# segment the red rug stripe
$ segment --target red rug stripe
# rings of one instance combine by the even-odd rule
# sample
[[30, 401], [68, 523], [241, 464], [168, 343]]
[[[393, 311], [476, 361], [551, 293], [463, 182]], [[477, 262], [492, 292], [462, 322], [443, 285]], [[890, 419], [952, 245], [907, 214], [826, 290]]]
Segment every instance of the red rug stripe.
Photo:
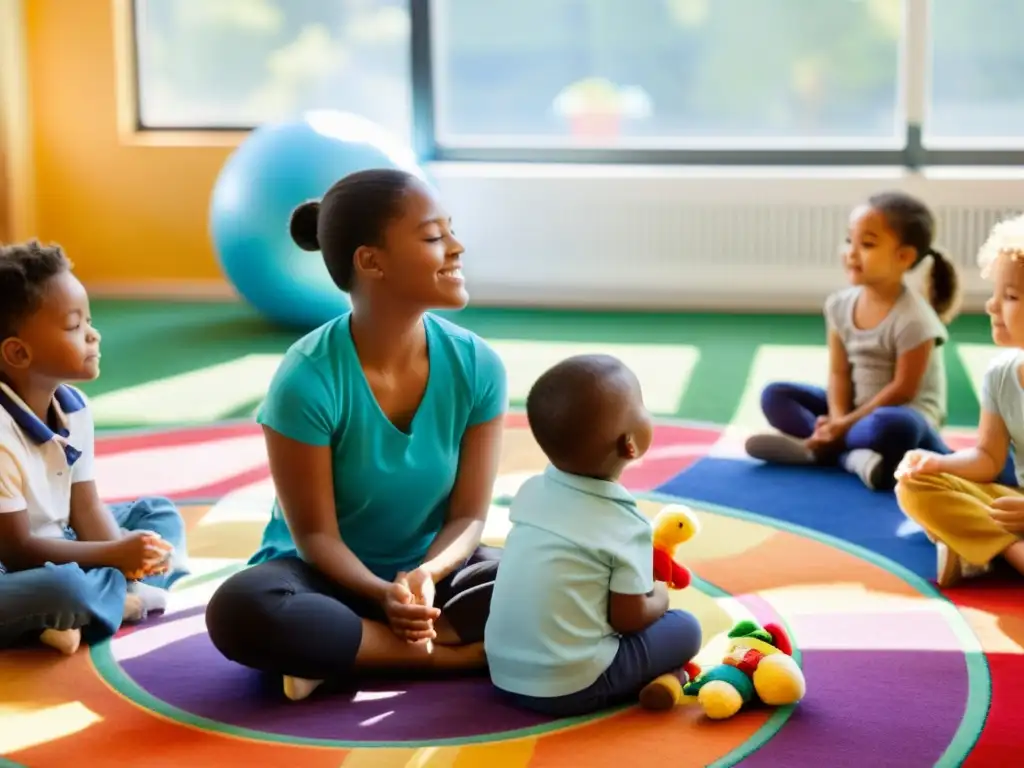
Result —
[[[1024, 662], [1024, 649], [1019, 653], [986, 653], [992, 684], [991, 703], [984, 727], [976, 746], [964, 764], [965, 768], [1001, 768], [1024, 763]], [[999, 575], [994, 578], [974, 580], [962, 584], [954, 589], [944, 590], [944, 594], [957, 606], [999, 617], [999, 630], [1014, 643], [1024, 648], [1024, 588], [1020, 587], [1019, 575]]]
[[244, 423], [174, 429], [165, 429], [120, 435], [104, 436], [101, 432], [98, 436], [96, 447], [97, 455], [106, 455], [129, 451], [136, 451], [168, 446], [192, 445], [205, 442], [244, 436], [252, 436], [261, 434], [261, 428], [257, 423]]
[[974, 749], [963, 764], [967, 768], [1004, 768], [1024, 764], [1024, 654], [987, 654], [992, 680], [991, 706], [983, 731]]

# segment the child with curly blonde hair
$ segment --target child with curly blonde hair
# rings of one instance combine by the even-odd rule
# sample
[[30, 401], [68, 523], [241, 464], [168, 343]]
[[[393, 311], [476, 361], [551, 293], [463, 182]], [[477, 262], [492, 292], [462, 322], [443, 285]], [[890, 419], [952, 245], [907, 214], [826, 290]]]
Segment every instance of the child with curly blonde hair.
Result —
[[[937, 546], [937, 583], [944, 588], [990, 569], [992, 561], [1001, 556], [1016, 570], [1024, 575], [1024, 475], [1024, 291], [1024, 215], [996, 224], [978, 256], [983, 275], [993, 279], [993, 294], [986, 304], [995, 344], [1009, 349], [994, 358], [983, 379], [978, 445], [945, 456], [921, 449], [908, 452], [897, 470], [897, 496], [902, 512], [920, 524]], [[1003, 469], [1012, 455], [1016, 483], [1009, 485], [999, 482]]]

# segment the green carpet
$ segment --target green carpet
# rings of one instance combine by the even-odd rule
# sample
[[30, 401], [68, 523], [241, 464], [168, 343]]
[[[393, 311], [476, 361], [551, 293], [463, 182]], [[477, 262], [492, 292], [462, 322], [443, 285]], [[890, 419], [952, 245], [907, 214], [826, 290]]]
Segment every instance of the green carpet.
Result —
[[[513, 403], [520, 404], [530, 382], [547, 365], [568, 353], [604, 348], [638, 368], [651, 408], [661, 415], [724, 424], [736, 421], [741, 413], [752, 419], [759, 381], [782, 374], [791, 379], [821, 381], [825, 375], [824, 324], [819, 315], [633, 313], [470, 308], [449, 317], [496, 344], [509, 365]], [[279, 357], [300, 334], [269, 325], [243, 304], [96, 300], [93, 305], [94, 319], [103, 335], [103, 370], [101, 378], [83, 386], [92, 399], [98, 398], [97, 419], [100, 427], [128, 427], [159, 423], [192, 423], [249, 415], [256, 406]], [[977, 417], [976, 385], [991, 345], [987, 317], [961, 316], [951, 327], [953, 343], [944, 348], [948, 367], [950, 423], [956, 426], [975, 426]], [[173, 407], [167, 408], [169, 392], [175, 394]], [[154, 413], [153, 403], [161, 403], [162, 414]]]

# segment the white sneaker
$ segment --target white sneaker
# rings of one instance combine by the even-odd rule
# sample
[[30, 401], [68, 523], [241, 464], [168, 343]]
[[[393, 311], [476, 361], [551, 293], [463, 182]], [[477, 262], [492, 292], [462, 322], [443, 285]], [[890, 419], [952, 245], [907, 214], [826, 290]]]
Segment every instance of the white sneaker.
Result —
[[882, 455], [876, 452], [868, 449], [855, 449], [847, 453], [843, 460], [843, 467], [849, 472], [858, 476], [867, 487], [872, 490], [878, 490], [884, 483], [885, 479], [882, 475]]
[[312, 680], [289, 676], [283, 676], [283, 690], [286, 697], [293, 701], [303, 700], [312, 694], [323, 682], [322, 680]]
[[128, 582], [125, 606], [122, 619], [126, 623], [138, 623], [144, 621], [150, 612], [166, 610], [168, 596], [165, 590], [138, 581]]
[[964, 580], [978, 577], [991, 572], [991, 564], [975, 565], [967, 562], [942, 542], [936, 542], [936, 579], [938, 586], [945, 588], [953, 587]]

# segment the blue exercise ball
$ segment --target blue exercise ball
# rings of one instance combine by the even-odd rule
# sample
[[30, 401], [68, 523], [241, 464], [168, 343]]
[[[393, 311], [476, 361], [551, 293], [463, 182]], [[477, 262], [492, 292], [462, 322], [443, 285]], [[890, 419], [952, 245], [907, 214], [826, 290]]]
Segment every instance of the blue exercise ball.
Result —
[[289, 222], [293, 208], [308, 200], [320, 198], [337, 180], [355, 171], [377, 168], [399, 168], [427, 180], [411, 149], [388, 135], [384, 129], [355, 114], [325, 111], [308, 113], [298, 120], [265, 125], [253, 131], [226, 161], [214, 186], [210, 209], [211, 235], [222, 270], [237, 292], [260, 313], [275, 323], [310, 329], [333, 319], [350, 307], [348, 297], [333, 284], [320, 254], [303, 251], [290, 239]]

